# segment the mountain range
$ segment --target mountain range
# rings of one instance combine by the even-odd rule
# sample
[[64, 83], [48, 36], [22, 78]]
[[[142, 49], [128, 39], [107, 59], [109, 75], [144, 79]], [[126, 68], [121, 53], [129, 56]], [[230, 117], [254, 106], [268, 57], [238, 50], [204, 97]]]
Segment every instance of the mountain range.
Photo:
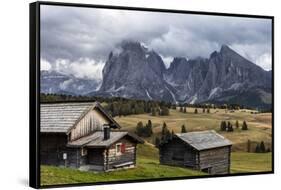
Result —
[[80, 79], [52, 71], [41, 71], [41, 92], [46, 93], [57, 93], [96, 96], [134, 98], [134, 99], [155, 100], [161, 100], [174, 103], [188, 103], [192, 104], [209, 102], [210, 103], [236, 103], [257, 108], [271, 108], [272, 90], [272, 72], [263, 70], [263, 69], [240, 55], [226, 45], [222, 45], [220, 51], [215, 51], [207, 58], [200, 58], [188, 59], [184, 57], [175, 57], [171, 63], [169, 68], [166, 68], [161, 56], [156, 52], [146, 47], [139, 42], [127, 41], [123, 41], [119, 46], [117, 51], [113, 51], [110, 53], [103, 69], [103, 79], [100, 85], [95, 80]]

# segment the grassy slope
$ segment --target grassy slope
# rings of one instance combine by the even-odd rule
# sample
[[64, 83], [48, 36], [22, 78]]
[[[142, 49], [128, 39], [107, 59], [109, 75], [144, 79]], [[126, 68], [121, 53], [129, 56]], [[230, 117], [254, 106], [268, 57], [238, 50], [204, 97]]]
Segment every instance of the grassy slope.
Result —
[[[211, 129], [215, 130], [232, 141], [234, 143], [233, 150], [240, 151], [246, 151], [246, 143], [248, 139], [254, 141], [259, 142], [263, 140], [266, 144], [270, 146], [271, 142], [271, 113], [257, 114], [251, 114], [249, 110], [242, 110], [231, 113], [230, 112], [226, 113], [225, 110], [219, 109], [211, 109], [211, 114], [203, 114], [201, 109], [198, 108], [199, 114], [194, 114], [194, 108], [188, 108], [186, 113], [182, 113], [177, 110], [170, 110], [170, 116], [152, 116], [148, 114], [132, 115], [124, 117], [115, 117], [116, 121], [121, 124], [123, 130], [134, 131], [137, 122], [141, 121], [145, 124], [149, 118], [153, 124], [153, 129], [156, 136], [160, 134], [163, 122], [167, 122], [166, 123], [169, 129], [179, 133], [181, 129], [181, 125], [185, 124], [188, 131], [194, 131]], [[243, 120], [245, 120], [249, 127], [249, 131], [243, 131], [239, 129], [235, 129], [233, 133], [223, 132], [219, 131], [220, 122], [223, 120], [230, 121], [234, 125], [236, 120], [238, 120], [241, 128]], [[153, 142], [154, 137], [145, 139], [149, 142]], [[254, 148], [255, 144], [251, 147]]]
[[232, 153], [231, 160], [231, 172], [233, 173], [254, 172], [271, 171], [272, 167], [272, 161], [271, 163], [272, 154], [270, 153], [252, 153], [238, 152], [234, 152], [236, 153]]
[[[188, 176], [192, 176], [207, 175], [200, 172], [185, 168], [160, 165], [158, 159], [158, 150], [149, 144], [138, 145], [138, 150], [137, 167], [132, 169], [123, 170], [105, 173], [83, 172], [78, 170], [66, 168], [61, 168], [50, 166], [41, 166], [41, 185], [63, 184], [95, 182], [100, 182], [113, 181], [124, 180], [147, 179], [158, 178], [173, 177]], [[262, 154], [252, 153], [248, 153], [236, 152], [232, 154], [232, 159], [231, 172], [233, 173], [246, 172], [271, 171], [271, 153]]]

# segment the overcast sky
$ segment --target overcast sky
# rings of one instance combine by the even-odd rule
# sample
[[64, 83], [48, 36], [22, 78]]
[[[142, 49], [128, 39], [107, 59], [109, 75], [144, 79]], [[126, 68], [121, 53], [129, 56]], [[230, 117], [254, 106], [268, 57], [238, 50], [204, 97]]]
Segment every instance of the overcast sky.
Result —
[[123, 40], [132, 40], [141, 42], [161, 55], [167, 68], [173, 57], [180, 56], [190, 58], [199, 56], [208, 58], [213, 51], [219, 50], [222, 44], [226, 44], [239, 53], [266, 70], [271, 70], [271, 20], [265, 19], [246, 18], [217, 16], [162, 13], [120, 10], [112, 10], [89, 8], [54, 6], [41, 5], [41, 69], [44, 70], [52, 69], [72, 74], [78, 77], [85, 77], [97, 79], [101, 79], [101, 72], [110, 51], [114, 50], [114, 47]]

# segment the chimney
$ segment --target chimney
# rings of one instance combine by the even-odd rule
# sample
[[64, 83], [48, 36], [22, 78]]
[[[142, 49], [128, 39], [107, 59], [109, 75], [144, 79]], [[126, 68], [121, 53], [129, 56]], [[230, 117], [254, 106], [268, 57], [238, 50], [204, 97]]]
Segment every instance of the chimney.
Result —
[[103, 126], [104, 134], [104, 140], [108, 140], [110, 137], [110, 126], [108, 124], [104, 124]]

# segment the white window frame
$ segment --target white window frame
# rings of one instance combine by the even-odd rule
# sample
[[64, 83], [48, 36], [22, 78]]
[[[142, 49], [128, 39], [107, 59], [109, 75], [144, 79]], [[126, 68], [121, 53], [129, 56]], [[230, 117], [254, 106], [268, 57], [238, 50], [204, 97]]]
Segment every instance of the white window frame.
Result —
[[[121, 145], [122, 147], [122, 143], [116, 143], [115, 148], [116, 155], [122, 155], [122, 153], [121, 148], [122, 148]], [[119, 149], [119, 153], [118, 151], [118, 147], [117, 149], [118, 145], [120, 147]]]
[[86, 148], [82, 147], [84, 148], [81, 148], [81, 156], [86, 156], [88, 152]]

